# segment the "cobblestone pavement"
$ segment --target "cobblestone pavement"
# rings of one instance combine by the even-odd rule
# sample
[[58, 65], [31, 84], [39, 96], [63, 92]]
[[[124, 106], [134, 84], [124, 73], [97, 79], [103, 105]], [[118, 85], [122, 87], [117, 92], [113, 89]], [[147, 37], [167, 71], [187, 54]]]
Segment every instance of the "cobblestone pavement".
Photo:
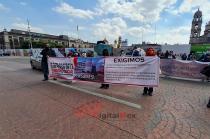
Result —
[[210, 94], [210, 84], [206, 83], [186, 81], [171, 79], [160, 79], [160, 86], [156, 88], [152, 97], [141, 95], [143, 88], [137, 86], [111, 85], [109, 90], [99, 90], [100, 84], [84, 82], [76, 82], [72, 83], [59, 80], [57, 82], [109, 96], [137, 104], [143, 107], [138, 109], [114, 102], [78, 91], [54, 84], [50, 82], [41, 82], [42, 76], [41, 72], [31, 70], [29, 65], [27, 59], [16, 57], [18, 58], [0, 58], [0, 139], [26, 139], [30, 138], [35, 139], [95, 139], [101, 138], [108, 139], [134, 139], [138, 138], [157, 139], [210, 139], [210, 109], [205, 108]]

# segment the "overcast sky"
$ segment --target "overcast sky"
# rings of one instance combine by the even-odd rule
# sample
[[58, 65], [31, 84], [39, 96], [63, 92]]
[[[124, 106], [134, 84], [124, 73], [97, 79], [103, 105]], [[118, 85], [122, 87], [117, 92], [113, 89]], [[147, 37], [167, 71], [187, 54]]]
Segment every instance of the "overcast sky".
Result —
[[[111, 43], [120, 36], [124, 39], [128, 39], [129, 44], [136, 43], [140, 43], [142, 40], [148, 42], [167, 43], [172, 44], [179, 43], [181, 44], [190, 42], [189, 41], [191, 22], [194, 13], [199, 7], [203, 14], [203, 22], [202, 35], [206, 22], [210, 21], [210, 0], [0, 0], [0, 29], [7, 28], [8, 30], [12, 28], [27, 30], [27, 17], [30, 21], [32, 31], [37, 32], [55, 34], [55, 35], [62, 34], [80, 38], [86, 41], [94, 42], [106, 38]], [[77, 24], [80, 30], [77, 33]]]

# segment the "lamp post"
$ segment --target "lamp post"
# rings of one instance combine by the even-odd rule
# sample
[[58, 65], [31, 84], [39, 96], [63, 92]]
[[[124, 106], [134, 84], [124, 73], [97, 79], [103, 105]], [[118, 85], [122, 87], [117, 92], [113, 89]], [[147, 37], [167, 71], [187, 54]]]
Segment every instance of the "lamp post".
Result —
[[29, 44], [30, 42], [29, 47], [31, 50], [33, 48], [32, 45], [32, 40], [30, 30], [30, 23], [28, 19], [27, 18], [28, 31], [29, 37], [29, 42], [30, 40]]

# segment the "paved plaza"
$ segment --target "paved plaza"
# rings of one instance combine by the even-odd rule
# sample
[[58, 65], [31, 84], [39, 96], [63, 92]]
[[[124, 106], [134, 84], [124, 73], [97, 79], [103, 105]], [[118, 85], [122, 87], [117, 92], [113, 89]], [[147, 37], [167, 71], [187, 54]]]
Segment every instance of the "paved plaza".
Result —
[[78, 82], [72, 82], [60, 80], [56, 81], [52, 80], [45, 82], [41, 81], [43, 78], [42, 72], [30, 69], [29, 58], [19, 57], [0, 57], [0, 139], [91, 139], [182, 139], [210, 139], [210, 109], [205, 108], [210, 95], [210, 83], [207, 83], [160, 78], [160, 87], [154, 89], [154, 96], [142, 96], [143, 87], [122, 85], [111, 85], [109, 90], [103, 90], [99, 89], [100, 83]]

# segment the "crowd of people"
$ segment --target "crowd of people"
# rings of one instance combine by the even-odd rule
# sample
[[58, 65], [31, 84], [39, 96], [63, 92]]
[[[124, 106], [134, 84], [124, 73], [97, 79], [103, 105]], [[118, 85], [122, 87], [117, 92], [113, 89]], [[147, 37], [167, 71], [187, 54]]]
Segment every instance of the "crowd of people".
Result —
[[[152, 48], [148, 48], [146, 51], [146, 53], [143, 49], [135, 47], [134, 48], [129, 54], [134, 57], [141, 56], [154, 56], [156, 55], [160, 57], [160, 58], [169, 59], [176, 59], [177, 55], [172, 52], [174, 51], [167, 51], [164, 53], [156, 53], [154, 49]], [[55, 51], [52, 49], [51, 49], [47, 44], [41, 53], [42, 57], [42, 59], [41, 64], [44, 75], [44, 77], [43, 81], [47, 81], [48, 79], [49, 72], [48, 67], [48, 63], [47, 61], [48, 57], [56, 57]], [[94, 55], [95, 54], [91, 51], [86, 52], [78, 51], [76, 50], [78, 49], [71, 49], [68, 54], [64, 53], [64, 57], [93, 57]], [[196, 60], [195, 54], [191, 52], [191, 53], [187, 55], [186, 53], [178, 56], [180, 56], [182, 60]], [[146, 87], [145, 85], [142, 96], [143, 95], [147, 95], [152, 96], [153, 92], [153, 87]], [[197, 60], [204, 62], [210, 62], [210, 54], [204, 54]], [[210, 76], [210, 65], [206, 67], [205, 68], [201, 73], [205, 75], [209, 78]], [[102, 83], [100, 88], [103, 89], [107, 89], [109, 88], [109, 84], [105, 83]], [[103, 55], [101, 56], [110, 56], [110, 55], [107, 49], [104, 49], [103, 51]], [[126, 56], [126, 53], [123, 51], [122, 50], [120, 56]], [[210, 108], [210, 97], [208, 102], [207, 107]]]
[[191, 52], [191, 53], [187, 55], [186, 53], [177, 54], [172, 51], [168, 51], [168, 50], [164, 53], [165, 52], [160, 52], [156, 54], [162, 59], [174, 59], [189, 60], [196, 60], [196, 55], [195, 54]]
[[157, 55], [162, 59], [176, 59], [177, 55], [173, 53], [175, 52], [171, 51], [168, 51], [168, 49], [165, 53], [163, 52], [159, 52], [158, 50]]
[[68, 53], [64, 53], [64, 57], [94, 57], [94, 52], [89, 50], [85, 52], [86, 51], [82, 51], [75, 49], [71, 49], [71, 51], [70, 49]]
[[163, 52], [157, 52], [157, 55], [162, 59], [176, 59], [193, 61], [194, 60], [204, 62], [210, 62], [210, 53], [205, 53], [200, 56], [195, 54], [194, 52], [190, 52], [189, 54], [184, 53], [178, 54], [176, 54], [172, 51], [168, 51], [168, 49], [165, 53]]

